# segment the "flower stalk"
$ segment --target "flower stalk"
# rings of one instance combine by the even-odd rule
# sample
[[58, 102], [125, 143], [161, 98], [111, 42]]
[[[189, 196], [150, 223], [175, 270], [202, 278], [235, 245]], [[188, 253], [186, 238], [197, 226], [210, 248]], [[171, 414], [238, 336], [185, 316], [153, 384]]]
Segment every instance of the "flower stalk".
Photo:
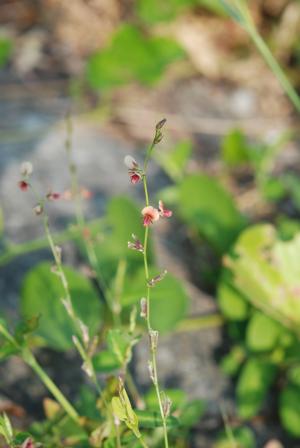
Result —
[[143, 220], [143, 224], [145, 229], [143, 244], [133, 235], [133, 242], [128, 243], [128, 248], [141, 252], [143, 255], [146, 289], [146, 295], [140, 300], [141, 310], [140, 316], [145, 319], [149, 338], [151, 359], [148, 364], [150, 376], [154, 386], [159, 407], [163, 430], [164, 444], [165, 448], [169, 448], [167, 425], [167, 417], [169, 413], [171, 404], [168, 407], [168, 413], [164, 405], [159, 385], [157, 363], [156, 359], [159, 333], [152, 328], [151, 319], [151, 289], [160, 281], [164, 278], [166, 271], [153, 278], [150, 278], [149, 271], [148, 253], [149, 235], [149, 227], [161, 218], [168, 218], [172, 216], [172, 212], [166, 209], [162, 201], [159, 201], [158, 209], [150, 205], [147, 181], [147, 169], [154, 147], [162, 140], [163, 135], [161, 130], [166, 122], [165, 118], [156, 125], [154, 137], [146, 153], [143, 168], [141, 168], [133, 157], [129, 155], [125, 157], [124, 162], [128, 169], [128, 172], [131, 183], [135, 185], [142, 180], [144, 190], [145, 202], [145, 206], [141, 212]]

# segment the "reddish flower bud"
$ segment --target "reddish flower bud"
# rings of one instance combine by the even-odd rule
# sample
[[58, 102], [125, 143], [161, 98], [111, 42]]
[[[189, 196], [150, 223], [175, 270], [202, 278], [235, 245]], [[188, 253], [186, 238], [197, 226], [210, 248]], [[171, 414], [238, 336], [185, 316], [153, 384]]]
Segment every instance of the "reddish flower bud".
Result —
[[60, 199], [61, 195], [59, 194], [61, 193], [53, 192], [50, 191], [46, 196], [46, 198], [50, 201], [52, 201]]
[[148, 281], [147, 283], [149, 287], [154, 287], [158, 282], [162, 281], [165, 276], [166, 276], [167, 272], [167, 270], [164, 270], [162, 273], [149, 280]]
[[144, 248], [142, 243], [140, 241], [136, 236], [137, 235], [132, 234], [133, 242], [129, 241], [128, 244], [128, 248], [134, 250], [135, 250], [142, 253], [144, 252]]
[[142, 176], [137, 172], [133, 171], [129, 171], [130, 179], [131, 183], [135, 185], [136, 184], [142, 179]]
[[22, 180], [18, 182], [18, 185], [22, 192], [23, 190], [24, 192], [27, 191], [30, 185], [29, 183], [23, 180]]

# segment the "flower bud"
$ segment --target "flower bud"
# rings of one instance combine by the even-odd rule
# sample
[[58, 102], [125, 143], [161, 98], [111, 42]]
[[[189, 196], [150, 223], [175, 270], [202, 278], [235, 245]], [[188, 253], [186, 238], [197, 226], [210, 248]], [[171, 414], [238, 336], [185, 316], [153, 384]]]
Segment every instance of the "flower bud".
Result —
[[132, 170], [138, 167], [138, 163], [136, 161], [131, 155], [126, 155], [124, 159], [124, 163], [127, 167], [128, 169]]
[[147, 299], [143, 297], [142, 299], [141, 297], [140, 304], [140, 316], [145, 319], [147, 318], [148, 312]]
[[165, 417], [168, 417], [170, 413], [172, 402], [172, 400], [164, 393], [163, 392], [162, 403], [163, 413]]
[[40, 204], [36, 204], [33, 209], [34, 213], [38, 216], [42, 214], [43, 212], [43, 206], [39, 203]]
[[33, 170], [33, 166], [32, 166], [31, 162], [27, 161], [23, 161], [20, 168], [20, 174], [24, 177], [28, 177], [32, 174]]
[[26, 192], [28, 189], [30, 185], [29, 183], [23, 180], [22, 180], [18, 182], [18, 185], [21, 191]]
[[152, 381], [155, 386], [156, 381], [155, 379], [155, 375], [153, 365], [154, 364], [150, 361], [148, 361], [148, 369], [150, 377], [150, 378]]
[[156, 129], [157, 131], [161, 129], [165, 124], [167, 120], [165, 118], [161, 120], [156, 124]]
[[154, 287], [158, 282], [162, 281], [165, 276], [166, 276], [167, 272], [167, 270], [164, 270], [163, 272], [151, 279], [147, 281], [147, 285], [150, 287]]
[[62, 257], [62, 248], [59, 246], [57, 245], [54, 247], [56, 256], [60, 264]]
[[158, 343], [158, 338], [159, 334], [158, 331], [154, 330], [150, 330], [149, 335], [151, 349], [152, 351], [156, 351]]

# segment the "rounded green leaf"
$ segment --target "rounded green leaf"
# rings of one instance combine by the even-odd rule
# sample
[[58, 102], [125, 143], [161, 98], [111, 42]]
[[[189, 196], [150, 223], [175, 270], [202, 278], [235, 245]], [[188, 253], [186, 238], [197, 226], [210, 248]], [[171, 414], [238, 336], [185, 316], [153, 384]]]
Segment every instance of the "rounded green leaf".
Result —
[[[180, 320], [185, 317], [188, 305], [188, 297], [180, 281], [168, 273], [163, 280], [156, 284], [151, 290], [151, 325], [159, 331], [163, 332], [172, 330]], [[146, 283], [144, 269], [141, 269], [136, 275], [126, 281], [122, 298], [122, 303], [125, 307], [136, 303], [140, 301], [141, 297], [145, 296], [146, 292]], [[151, 269], [151, 275], [155, 276], [158, 272], [154, 273]]]
[[238, 381], [237, 390], [238, 412], [241, 417], [247, 419], [256, 415], [263, 403], [267, 392], [273, 380], [276, 371], [274, 365], [258, 359], [250, 358], [243, 367]]
[[255, 312], [252, 317], [247, 326], [246, 339], [247, 344], [250, 350], [255, 351], [265, 351], [272, 350], [276, 345], [282, 331], [282, 326], [277, 322], [265, 315], [260, 312]]
[[232, 285], [224, 281], [221, 281], [218, 287], [217, 294], [219, 307], [226, 318], [230, 320], [243, 321], [248, 317], [249, 309], [249, 305], [240, 292], [235, 289]]
[[[58, 350], [66, 350], [73, 346], [72, 339], [72, 335], [76, 334], [76, 330], [60, 299], [65, 298], [65, 293], [58, 275], [51, 273], [51, 264], [47, 262], [42, 262], [32, 269], [25, 277], [22, 289], [21, 298], [21, 310], [22, 314], [25, 318], [29, 318], [33, 316], [40, 315], [39, 327], [36, 332], [44, 341], [48, 346]], [[99, 327], [102, 317], [102, 307], [98, 296], [92, 285], [85, 277], [68, 267], [63, 267], [68, 282], [76, 315], [88, 326], [91, 335], [93, 335]]]
[[237, 448], [254, 448], [258, 445], [256, 445], [255, 437], [253, 433], [250, 428], [246, 427], [239, 427], [237, 428], [231, 428], [232, 437], [233, 441], [228, 436], [225, 430], [220, 433], [217, 439], [217, 443], [214, 446], [214, 448], [233, 448], [233, 446]]
[[95, 355], [93, 358], [93, 365], [96, 372], [111, 372], [120, 368], [121, 364], [114, 353], [108, 350], [103, 350]]
[[290, 434], [296, 437], [300, 437], [300, 387], [295, 385], [289, 385], [280, 393], [279, 410], [280, 418], [283, 426]]
[[109, 46], [93, 55], [88, 62], [87, 71], [87, 78], [91, 87], [95, 89], [104, 89], [111, 88], [134, 81], [138, 81], [149, 86], [159, 80], [165, 69], [170, 63], [184, 56], [184, 52], [175, 41], [166, 38], [145, 36], [138, 28], [132, 25], [125, 24], [117, 30]]
[[237, 209], [232, 198], [214, 178], [206, 175], [191, 175], [186, 177], [180, 186], [179, 197], [179, 211], [183, 219], [195, 228], [218, 252], [222, 253], [229, 249], [239, 233], [245, 225], [245, 220]]

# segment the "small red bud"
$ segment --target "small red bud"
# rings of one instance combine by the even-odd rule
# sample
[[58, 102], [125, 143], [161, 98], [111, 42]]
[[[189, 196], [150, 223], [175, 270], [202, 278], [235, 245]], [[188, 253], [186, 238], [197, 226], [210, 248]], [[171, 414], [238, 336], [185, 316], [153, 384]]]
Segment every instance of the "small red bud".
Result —
[[29, 183], [23, 180], [22, 180], [18, 182], [18, 185], [22, 192], [23, 190], [24, 192], [28, 190], [29, 186], [30, 186]]

